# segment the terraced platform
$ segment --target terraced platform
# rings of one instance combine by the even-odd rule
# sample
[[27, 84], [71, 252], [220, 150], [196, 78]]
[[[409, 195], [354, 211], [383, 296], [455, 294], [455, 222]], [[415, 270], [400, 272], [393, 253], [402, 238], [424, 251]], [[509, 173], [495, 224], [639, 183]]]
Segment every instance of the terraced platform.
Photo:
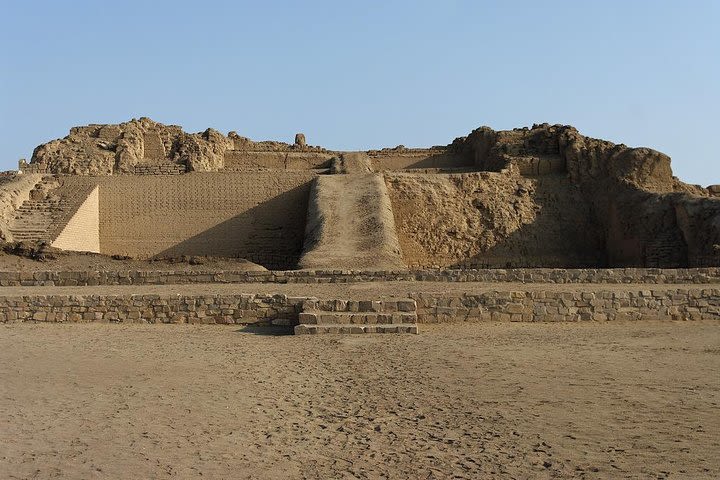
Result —
[[[514, 283], [389, 281], [377, 282], [307, 284], [258, 283], [151, 285], [108, 285], [69, 287], [37, 286], [0, 288], [0, 322], [46, 321], [51, 322], [213, 323], [251, 325], [307, 325], [305, 333], [315, 331], [343, 333], [361, 326], [363, 332], [378, 331], [377, 325], [392, 325], [379, 330], [396, 331], [395, 324], [412, 333], [416, 324], [448, 322], [553, 322], [671, 320], [720, 320], [720, 284], [580, 284]], [[414, 301], [416, 310], [404, 312], [406, 299]]]

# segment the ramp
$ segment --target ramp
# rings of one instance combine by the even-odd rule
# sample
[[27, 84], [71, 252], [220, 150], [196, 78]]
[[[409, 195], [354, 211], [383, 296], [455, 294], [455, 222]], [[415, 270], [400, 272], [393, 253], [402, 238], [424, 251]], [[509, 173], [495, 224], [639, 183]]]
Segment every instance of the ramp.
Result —
[[317, 177], [311, 189], [303, 252], [298, 266], [304, 269], [347, 269], [382, 270], [405, 269], [395, 225], [390, 198], [382, 174], [368, 173], [362, 174], [330, 175]]

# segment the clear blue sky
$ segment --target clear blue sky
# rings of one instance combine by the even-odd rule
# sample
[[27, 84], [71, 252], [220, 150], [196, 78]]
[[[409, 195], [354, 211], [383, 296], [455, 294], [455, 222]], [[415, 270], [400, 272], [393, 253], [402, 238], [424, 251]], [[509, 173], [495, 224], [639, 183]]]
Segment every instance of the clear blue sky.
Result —
[[671, 155], [676, 176], [693, 183], [720, 183], [719, 125], [720, 121], [720, 1], [605, 0], [601, 1], [337, 1], [72, 1], [0, 0], [0, 169], [14, 169], [18, 158], [29, 158], [35, 145], [65, 135], [71, 126], [92, 123], [115, 123], [142, 116], [197, 132], [211, 126], [226, 133], [231, 130], [254, 139], [292, 140], [294, 132], [306, 132], [309, 143], [337, 149], [363, 149], [398, 145], [419, 146], [445, 144], [481, 125], [504, 129], [544, 122], [572, 124], [584, 134], [634, 146], [650, 146]]

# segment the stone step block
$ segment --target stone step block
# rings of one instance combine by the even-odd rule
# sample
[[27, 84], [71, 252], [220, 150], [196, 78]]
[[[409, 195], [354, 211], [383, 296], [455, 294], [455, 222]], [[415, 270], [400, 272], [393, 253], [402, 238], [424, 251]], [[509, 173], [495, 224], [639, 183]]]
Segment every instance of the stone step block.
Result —
[[415, 324], [407, 324], [389, 325], [385, 324], [369, 325], [347, 325], [343, 324], [323, 325], [308, 325], [302, 324], [296, 326], [294, 332], [296, 335], [311, 334], [353, 334], [376, 333], [399, 333], [418, 334], [418, 326]]
[[388, 324], [412, 324], [417, 322], [417, 316], [415, 312], [390, 312], [386, 313], [366, 312], [339, 312], [318, 311], [302, 312], [299, 315], [299, 324], [318, 325], [340, 324], [363, 325]]
[[303, 302], [303, 311], [349, 312], [368, 313], [415, 312], [417, 309], [415, 300], [409, 299], [373, 300], [346, 300], [338, 299], [324, 300], [313, 299]]

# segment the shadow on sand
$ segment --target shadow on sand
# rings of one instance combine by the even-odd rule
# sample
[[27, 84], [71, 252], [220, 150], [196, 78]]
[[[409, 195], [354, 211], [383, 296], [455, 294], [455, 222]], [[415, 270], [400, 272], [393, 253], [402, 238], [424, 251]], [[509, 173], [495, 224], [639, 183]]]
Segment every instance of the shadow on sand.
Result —
[[293, 327], [289, 326], [267, 326], [247, 325], [235, 331], [238, 333], [266, 336], [279, 336], [294, 335], [294, 331]]

